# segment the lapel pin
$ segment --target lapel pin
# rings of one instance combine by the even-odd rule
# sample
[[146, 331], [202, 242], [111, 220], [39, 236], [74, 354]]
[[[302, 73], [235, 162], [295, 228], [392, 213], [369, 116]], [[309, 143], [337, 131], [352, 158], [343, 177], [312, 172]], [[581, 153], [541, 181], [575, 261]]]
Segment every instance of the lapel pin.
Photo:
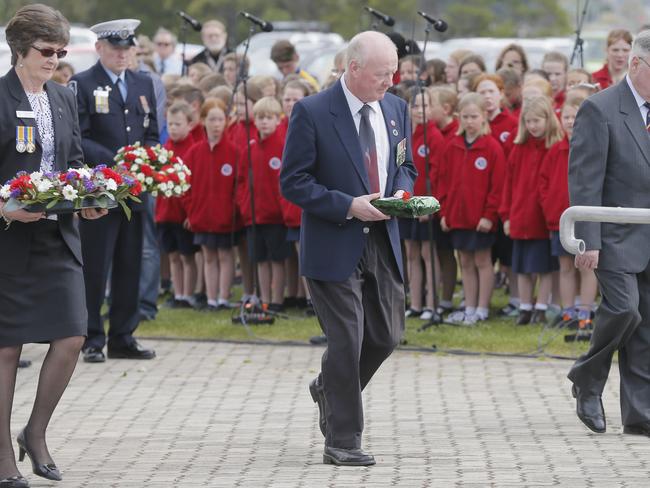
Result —
[[396, 122], [394, 120], [390, 120], [390, 123], [392, 127], [395, 127], [396, 126]]

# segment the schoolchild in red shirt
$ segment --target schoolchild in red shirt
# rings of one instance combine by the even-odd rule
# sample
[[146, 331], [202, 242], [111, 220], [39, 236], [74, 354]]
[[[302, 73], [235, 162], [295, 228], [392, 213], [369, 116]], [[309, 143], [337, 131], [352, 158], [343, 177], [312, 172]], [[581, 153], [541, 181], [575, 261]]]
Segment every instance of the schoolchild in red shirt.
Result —
[[251, 261], [257, 265], [262, 303], [271, 311], [282, 311], [284, 294], [284, 262], [290, 252], [290, 246], [286, 239], [286, 233], [280, 200], [279, 176], [284, 146], [284, 135], [277, 130], [282, 112], [281, 104], [273, 97], [264, 97], [255, 104], [253, 110], [254, 121], [258, 132], [258, 140], [252, 145], [251, 152], [255, 214], [255, 238], [253, 243], [253, 216], [249, 186], [249, 173], [247, 164], [240, 165], [238, 177], [238, 195], [237, 200], [246, 230]]
[[[508, 158], [500, 215], [504, 223], [504, 232], [513, 239], [513, 252], [512, 267], [517, 276], [521, 303], [518, 324], [543, 323], [551, 296], [552, 282], [552, 272], [559, 270], [557, 259], [551, 255], [549, 232], [542, 209], [538, 189], [539, 170], [549, 148], [563, 138], [563, 134], [549, 98], [544, 96], [525, 100], [518, 130], [513, 149]], [[533, 294], [536, 276], [540, 277], [537, 301], [533, 313]]]
[[[430, 239], [428, 217], [417, 219], [399, 219], [400, 236], [404, 241], [406, 250], [410, 297], [410, 308], [406, 312], [406, 317], [418, 316], [422, 320], [431, 320], [434, 312], [434, 305], [431, 254], [429, 244]], [[436, 194], [436, 185], [438, 174], [438, 160], [445, 143], [444, 139], [435, 123], [431, 118], [430, 110], [431, 104], [431, 93], [425, 89], [420, 94], [420, 89], [416, 87], [408, 95], [409, 108], [412, 124], [412, 136], [413, 158], [418, 174], [414, 187], [413, 194], [419, 196]], [[424, 291], [424, 278], [426, 274], [426, 304], [424, 308], [422, 302]], [[423, 110], [427, 119], [425, 140], [425, 128]], [[436, 262], [436, 275], [439, 276], [440, 271]], [[427, 191], [427, 173], [430, 186]], [[433, 257], [437, 261], [437, 252]], [[426, 152], [429, 156], [427, 161]]]
[[[450, 312], [453, 308], [452, 300], [455, 287], [458, 268], [453, 248], [449, 234], [442, 231], [440, 227], [440, 219], [438, 215], [434, 215], [433, 225], [434, 229], [434, 239], [441, 273], [436, 273], [441, 285], [439, 308], [438, 313]], [[458, 97], [455, 91], [446, 87], [435, 86], [428, 89], [431, 95], [431, 119], [436, 125], [440, 131], [446, 144], [450, 140], [455, 137], [459, 127], [456, 112]], [[436, 196], [440, 188], [434, 188], [434, 196]], [[445, 146], [439, 149], [442, 155]]]
[[[284, 301], [285, 305], [305, 308], [308, 315], [313, 315], [314, 311], [305, 278], [300, 276], [298, 261], [301, 218], [302, 209], [281, 196], [281, 204], [284, 224], [287, 228], [287, 240], [295, 249], [295, 253], [291, 253], [286, 262], [286, 280], [287, 296]], [[282, 91], [281, 100], [284, 116], [281, 120], [277, 130], [281, 133], [283, 138], [285, 139], [293, 106], [300, 100], [313, 93], [313, 87], [303, 79], [295, 79], [285, 83]]]
[[[197, 271], [194, 256], [199, 249], [193, 242], [193, 234], [183, 226], [187, 216], [181, 197], [175, 198], [166, 198], [159, 196], [156, 202], [155, 219], [157, 226], [158, 238], [161, 249], [168, 256], [174, 296], [167, 304], [172, 308], [186, 308], [194, 305], [192, 295], [195, 287]], [[192, 110], [188, 103], [180, 101], [171, 105], [167, 111], [167, 125], [169, 138], [164, 147], [172, 152], [185, 162], [186, 156], [194, 141], [190, 133], [192, 116]]]
[[[559, 240], [559, 222], [561, 215], [569, 206], [568, 177], [569, 141], [572, 134], [573, 126], [578, 109], [585, 97], [578, 93], [570, 93], [567, 97], [561, 115], [561, 124], [566, 135], [564, 139], [552, 146], [545, 157], [540, 170], [539, 185], [539, 193], [543, 210], [547, 225], [551, 232], [551, 249], [552, 255], [558, 257], [560, 269], [559, 282], [560, 298], [563, 309], [561, 319], [566, 325], [576, 320], [580, 321], [583, 328], [591, 323], [590, 315], [594, 304], [597, 291], [597, 281], [593, 270], [576, 270], [574, 263], [574, 256], [564, 250]], [[580, 300], [576, 307], [576, 292], [578, 285], [579, 280]]]
[[205, 131], [201, 121], [201, 109], [205, 99], [204, 95], [200, 89], [190, 84], [178, 84], [169, 93], [167, 99], [168, 103], [172, 104], [178, 101], [184, 101], [191, 107], [192, 115], [190, 133], [195, 143], [205, 138]]
[[[501, 108], [505, 105], [504, 84], [502, 78], [497, 75], [489, 74], [481, 74], [474, 82], [474, 90], [485, 98], [490, 129], [492, 137], [501, 145], [506, 159], [513, 146], [513, 141], [516, 135], [519, 120]], [[499, 261], [499, 271], [501, 275], [508, 278], [509, 286], [509, 304], [500, 311], [500, 315], [507, 315], [516, 311], [515, 305], [519, 303], [517, 280], [511, 270], [512, 258], [512, 240], [504, 234], [502, 222], [498, 221], [496, 235], [496, 241], [492, 251], [493, 259]]]
[[607, 39], [606, 57], [606, 61], [603, 67], [592, 74], [593, 82], [599, 84], [601, 90], [619, 82], [624, 78], [627, 72], [628, 64], [633, 38], [632, 34], [628, 31], [623, 29], [616, 29], [609, 32]]
[[453, 246], [459, 253], [465, 301], [465, 311], [452, 313], [447, 320], [452, 323], [461, 323], [465, 325], [473, 325], [488, 318], [490, 301], [494, 283], [491, 249], [496, 239], [499, 206], [503, 181], [505, 160], [501, 145], [490, 133], [486, 99], [477, 93], [470, 93], [463, 97], [459, 105], [460, 127], [459, 134], [449, 142], [441, 161], [440, 181], [444, 190], [441, 194], [441, 224], [443, 231], [450, 232]]
[[235, 265], [234, 252], [233, 248], [236, 244], [238, 227], [233, 217], [235, 193], [235, 168], [238, 163], [239, 154], [236, 148], [224, 135], [227, 122], [226, 107], [221, 100], [210, 98], [204, 104], [201, 111], [202, 120], [205, 127], [206, 138], [192, 146], [186, 158], [192, 173], [192, 185], [188, 196], [185, 201], [188, 213], [188, 225], [195, 234], [194, 243], [200, 245], [204, 259], [204, 271], [209, 311], [231, 308], [230, 297]]
[[544, 55], [542, 62], [542, 70], [546, 72], [549, 78], [553, 92], [554, 108], [555, 112], [558, 116], [563, 105], [566, 93], [567, 73], [569, 66], [569, 59], [563, 54], [555, 50]]

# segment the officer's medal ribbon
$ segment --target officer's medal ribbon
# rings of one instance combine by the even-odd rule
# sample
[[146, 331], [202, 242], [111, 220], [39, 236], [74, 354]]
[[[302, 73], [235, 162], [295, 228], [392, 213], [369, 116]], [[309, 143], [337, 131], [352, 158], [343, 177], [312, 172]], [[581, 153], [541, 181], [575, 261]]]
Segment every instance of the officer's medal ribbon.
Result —
[[109, 92], [108, 88], [106, 89], [102, 89], [99, 87], [93, 92], [95, 99], [95, 108], [97, 113], [104, 114], [109, 114]]
[[26, 132], [26, 151], [31, 154], [35, 152], [36, 148], [35, 142], [35, 138], [34, 127], [32, 126], [27, 126], [26, 128], [25, 126]]
[[16, 151], [23, 154], [26, 150], [26, 126], [16, 126]]
[[140, 95], [140, 100], [143, 110], [145, 113], [145, 115], [143, 123], [143, 127], [146, 129], [149, 127], [150, 123], [150, 112], [151, 112], [149, 104], [147, 100], [146, 96], [142, 95], [141, 97]]

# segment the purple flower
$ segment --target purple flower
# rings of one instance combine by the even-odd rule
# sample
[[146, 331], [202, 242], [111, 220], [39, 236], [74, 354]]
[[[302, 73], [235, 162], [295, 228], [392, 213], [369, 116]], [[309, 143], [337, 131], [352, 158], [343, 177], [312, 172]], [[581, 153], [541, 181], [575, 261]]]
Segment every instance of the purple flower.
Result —
[[91, 192], [95, 190], [96, 189], [96, 185], [89, 179], [87, 178], [83, 178], [83, 183], [84, 187], [87, 192]]
[[95, 166], [94, 170], [95, 172], [96, 173], [100, 172], [108, 166], [104, 164], [100, 164], [100, 165]]
[[75, 179], [76, 177], [76, 173], [71, 171], [66, 174], [66, 180], [69, 182]]
[[133, 186], [133, 185], [135, 181], [134, 179], [128, 176], [124, 175], [122, 178], [124, 183], [126, 183], [129, 187]]
[[12, 190], [10, 195], [12, 198], [16, 198], [20, 197], [22, 193], [20, 189], [16, 189]]

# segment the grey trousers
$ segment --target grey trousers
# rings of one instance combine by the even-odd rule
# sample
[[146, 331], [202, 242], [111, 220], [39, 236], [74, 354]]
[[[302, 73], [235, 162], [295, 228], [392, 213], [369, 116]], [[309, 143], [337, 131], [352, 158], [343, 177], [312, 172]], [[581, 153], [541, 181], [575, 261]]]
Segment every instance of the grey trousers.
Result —
[[404, 309], [405, 301], [403, 283], [389, 241], [385, 225], [382, 221], [371, 226], [366, 247], [357, 268], [349, 278], [341, 282], [329, 282], [310, 279], [308, 281], [314, 307], [322, 329], [327, 338], [327, 348], [322, 358], [322, 382], [326, 399], [327, 425], [326, 445], [341, 448], [360, 448], [363, 427], [362, 391], [385, 359], [391, 354], [401, 338], [404, 328]]
[[623, 425], [631, 425], [650, 421], [650, 267], [639, 274], [600, 270], [596, 272], [602, 296], [602, 302], [595, 315], [595, 326], [588, 352], [575, 362], [568, 376], [580, 389], [598, 395], [602, 393], [608, 376], [614, 352], [618, 349], [619, 355], [621, 413]]

